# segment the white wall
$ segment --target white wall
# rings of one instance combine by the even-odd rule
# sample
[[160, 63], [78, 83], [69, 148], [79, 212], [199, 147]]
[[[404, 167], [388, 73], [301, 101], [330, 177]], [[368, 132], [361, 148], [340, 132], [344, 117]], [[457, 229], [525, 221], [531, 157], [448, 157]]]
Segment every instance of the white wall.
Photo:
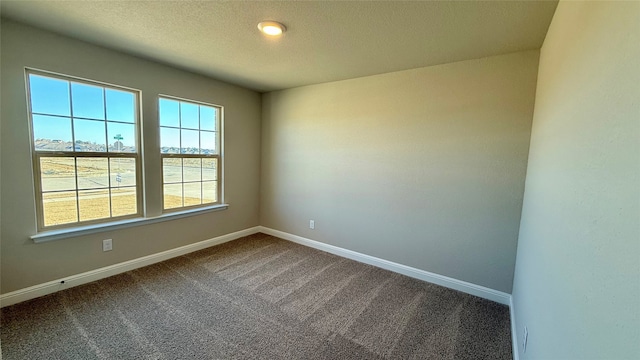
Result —
[[[1, 29], [1, 99], [2, 137], [0, 142], [2, 158], [1, 191], [1, 293], [5, 293], [53, 280], [174, 248], [258, 225], [260, 149], [260, 94], [249, 90], [72, 39], [2, 19]], [[157, 110], [157, 95], [163, 94], [223, 105], [225, 109], [225, 199], [230, 205], [228, 210], [159, 223], [36, 244], [29, 237], [36, 233], [34, 195], [25, 89], [25, 66], [135, 88], [142, 91], [144, 163], [147, 213], [152, 217], [161, 213], [161, 190], [159, 140]], [[106, 253], [101, 252], [101, 239], [113, 238], [114, 250]]]
[[[262, 116], [261, 225], [384, 259], [509, 293], [511, 289], [534, 101], [539, 51], [530, 51], [298, 88], [264, 94]], [[316, 230], [309, 230], [309, 219], [316, 220]]]
[[517, 333], [520, 340], [525, 326], [529, 328], [529, 340], [526, 354], [519, 340], [520, 359], [640, 359], [640, 2], [560, 2], [541, 51], [537, 92], [513, 294]]

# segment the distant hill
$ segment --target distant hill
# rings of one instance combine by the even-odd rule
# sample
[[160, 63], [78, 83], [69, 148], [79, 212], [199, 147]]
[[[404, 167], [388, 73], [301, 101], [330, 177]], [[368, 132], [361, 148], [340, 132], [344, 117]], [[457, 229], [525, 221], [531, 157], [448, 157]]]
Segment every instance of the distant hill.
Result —
[[[103, 144], [98, 144], [80, 141], [76, 141], [75, 145], [71, 142], [66, 142], [61, 140], [37, 139], [35, 142], [35, 149], [38, 151], [71, 151], [86, 152], [106, 152], [107, 150]], [[163, 153], [199, 154], [198, 148], [183, 148], [181, 153], [179, 148], [175, 147], [163, 147], [159, 150]], [[108, 150], [110, 152], [116, 152], [117, 148], [121, 148], [120, 152], [132, 153], [136, 151], [134, 146], [126, 146], [119, 142], [109, 145]], [[215, 151], [210, 149], [203, 149], [202, 154], [215, 154]]]

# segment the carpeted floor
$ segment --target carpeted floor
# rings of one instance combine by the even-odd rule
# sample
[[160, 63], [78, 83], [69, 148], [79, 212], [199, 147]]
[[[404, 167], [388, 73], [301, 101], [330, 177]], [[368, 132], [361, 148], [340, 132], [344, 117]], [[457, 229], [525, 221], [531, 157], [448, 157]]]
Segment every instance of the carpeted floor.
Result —
[[505, 306], [262, 234], [257, 234], [99, 281], [5, 308], [0, 312], [2, 359], [367, 359], [511, 359], [509, 312]]

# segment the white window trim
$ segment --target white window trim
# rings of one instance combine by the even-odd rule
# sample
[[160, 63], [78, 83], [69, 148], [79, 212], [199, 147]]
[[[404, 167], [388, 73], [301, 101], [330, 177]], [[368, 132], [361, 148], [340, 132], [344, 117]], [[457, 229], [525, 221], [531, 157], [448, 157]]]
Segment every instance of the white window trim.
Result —
[[40, 243], [97, 233], [156, 223], [194, 216], [217, 211], [226, 210], [230, 204], [217, 204], [212, 206], [167, 213], [154, 217], [137, 218], [103, 223], [98, 224], [66, 228], [41, 232], [29, 237], [36, 243]]
[[[35, 68], [25, 67], [25, 80], [30, 139], [32, 158], [33, 177], [36, 211], [36, 221], [38, 234], [61, 230], [74, 229], [120, 222], [129, 219], [139, 219], [144, 217], [144, 191], [143, 176], [144, 160], [142, 152], [142, 95], [141, 90], [124, 86], [79, 77]], [[118, 153], [66, 152], [52, 151], [40, 152], [36, 151], [33, 124], [33, 114], [31, 104], [31, 93], [29, 79], [30, 74], [49, 77], [71, 82], [75, 82], [119, 90], [125, 90], [135, 94], [135, 113], [136, 119], [135, 123], [136, 131], [136, 153]], [[66, 155], [61, 157], [77, 158], [94, 156], [109, 158], [113, 157], [136, 158], [136, 195], [137, 213], [121, 216], [82, 221], [78, 218], [78, 222], [56, 225], [45, 226], [44, 221], [43, 195], [40, 170], [40, 157], [60, 157]]]

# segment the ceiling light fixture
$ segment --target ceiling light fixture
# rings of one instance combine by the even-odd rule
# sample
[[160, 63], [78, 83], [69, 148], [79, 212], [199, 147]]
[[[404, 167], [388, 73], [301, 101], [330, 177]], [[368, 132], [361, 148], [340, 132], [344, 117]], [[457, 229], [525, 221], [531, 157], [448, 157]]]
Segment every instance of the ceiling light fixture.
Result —
[[263, 21], [258, 24], [258, 29], [263, 33], [270, 36], [278, 36], [285, 32], [286, 31], [286, 27], [282, 24], [274, 21]]

